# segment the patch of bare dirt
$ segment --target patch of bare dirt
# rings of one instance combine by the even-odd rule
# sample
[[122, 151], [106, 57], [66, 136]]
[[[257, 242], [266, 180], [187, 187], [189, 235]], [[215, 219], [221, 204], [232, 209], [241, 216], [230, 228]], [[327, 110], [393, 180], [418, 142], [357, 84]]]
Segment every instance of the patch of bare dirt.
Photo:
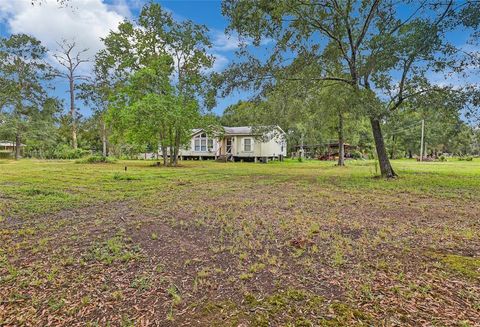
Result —
[[[200, 325], [256, 325], [263, 321], [279, 325], [306, 319], [316, 326], [326, 322], [347, 325], [370, 319], [377, 325], [453, 325], [464, 322], [473, 325], [480, 320], [479, 280], [448, 270], [432, 253], [449, 253], [472, 257], [480, 253], [478, 215], [480, 204], [455, 200], [438, 199], [401, 194], [397, 198], [383, 194], [347, 194], [340, 190], [301, 185], [291, 181], [251, 185], [246, 182], [225, 186], [207, 183], [202, 192], [180, 182], [140, 202], [121, 202], [107, 203], [35, 217], [27, 221], [14, 220], [2, 226], [0, 278], [0, 325], [34, 325], [79, 326], [88, 323], [147, 326]], [[322, 301], [314, 311], [309, 302]], [[345, 305], [340, 313], [334, 303]], [[269, 181], [258, 175], [257, 181]]]

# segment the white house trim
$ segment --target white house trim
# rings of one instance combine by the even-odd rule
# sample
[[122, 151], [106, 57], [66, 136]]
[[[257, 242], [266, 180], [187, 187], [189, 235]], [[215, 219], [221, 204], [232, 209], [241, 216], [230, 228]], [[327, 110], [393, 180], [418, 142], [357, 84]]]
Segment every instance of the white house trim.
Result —
[[286, 133], [278, 126], [269, 127], [263, 126], [258, 127], [244, 126], [239, 127], [223, 127], [223, 133], [222, 131], [210, 136], [202, 129], [196, 129], [192, 131], [190, 146], [180, 150], [179, 156], [183, 159], [221, 159], [233, 161], [247, 160], [254, 161], [260, 160], [265, 161], [275, 159], [280, 159], [286, 156]]

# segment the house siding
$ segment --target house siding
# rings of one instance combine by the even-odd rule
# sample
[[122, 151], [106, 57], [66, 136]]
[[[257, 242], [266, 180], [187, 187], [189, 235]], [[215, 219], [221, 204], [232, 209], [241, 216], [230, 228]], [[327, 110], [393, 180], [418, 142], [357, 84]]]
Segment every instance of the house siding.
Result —
[[[232, 138], [232, 154], [234, 158], [242, 158], [277, 157], [281, 155], [286, 156], [286, 148], [285, 133], [278, 128], [278, 130], [267, 134], [266, 140], [260, 138], [256, 135], [232, 135], [227, 134], [223, 136], [223, 140], [217, 137], [213, 137], [213, 148], [209, 151], [207, 142], [207, 151], [195, 151], [195, 138], [203, 133], [203, 130], [196, 130], [187, 146], [180, 150], [179, 156], [184, 157], [206, 158], [210, 157], [213, 158], [226, 153], [226, 138]], [[251, 151], [245, 151], [245, 140], [250, 138], [251, 146]]]

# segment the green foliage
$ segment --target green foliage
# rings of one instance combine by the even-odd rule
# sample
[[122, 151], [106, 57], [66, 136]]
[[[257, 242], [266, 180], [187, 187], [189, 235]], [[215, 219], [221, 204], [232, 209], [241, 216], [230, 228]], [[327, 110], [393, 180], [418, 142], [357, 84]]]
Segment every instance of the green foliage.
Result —
[[13, 157], [12, 153], [9, 151], [0, 151], [0, 159], [9, 159]]
[[[293, 151], [293, 146], [302, 144], [309, 145], [320, 145], [329, 143], [339, 139], [339, 131], [342, 130], [344, 139], [347, 143], [361, 146], [365, 150], [371, 150], [373, 141], [368, 120], [362, 116], [361, 102], [358, 95], [347, 85], [332, 82], [308, 81], [308, 77], [311, 71], [317, 71], [321, 68], [320, 64], [310, 64], [295, 72], [295, 78], [289, 79], [283, 79], [267, 89], [261, 100], [246, 102], [242, 101], [230, 106], [225, 110], [221, 119], [222, 124], [227, 126], [244, 125], [263, 125], [270, 126], [277, 125], [287, 132], [287, 143]], [[323, 146], [317, 146], [316, 153], [308, 153], [313, 156], [318, 155], [323, 155], [325, 150]], [[289, 68], [282, 68], [283, 73], [288, 74]], [[340, 116], [342, 120], [342, 128], [340, 129]]]
[[49, 159], [79, 159], [87, 156], [91, 154], [91, 152], [87, 150], [79, 148], [75, 149], [71, 148], [72, 147], [66, 144], [62, 144], [64, 145], [61, 145], [57, 148], [50, 149], [42, 155], [46, 158]]
[[[336, 2], [331, 6], [319, 1], [288, 1], [276, 2], [241, 0], [225, 0], [222, 4], [222, 12], [229, 20], [229, 30], [234, 31], [244, 38], [253, 40], [253, 46], [260, 46], [265, 39], [273, 40], [273, 44], [266, 58], [253, 51], [251, 46], [244, 45], [239, 53], [243, 59], [231, 65], [224, 75], [225, 86], [224, 93], [240, 88], [261, 91], [263, 96], [276, 86], [290, 85], [289, 80], [299, 81], [300, 87], [330, 84], [337, 89], [351, 89], [357, 104], [354, 110], [356, 114], [367, 116], [375, 133], [376, 150], [381, 163], [380, 168], [383, 176], [394, 177], [384, 145], [380, 123], [396, 110], [432, 92], [453, 90], [451, 86], [441, 87], [428, 82], [429, 73], [456, 66], [452, 57], [454, 53], [444, 34], [462, 24], [457, 15], [460, 6], [453, 8], [452, 3], [441, 8], [424, 3], [414, 6], [413, 14], [406, 19], [402, 16], [401, 8], [411, 6], [410, 0], [397, 2], [369, 0], [356, 2], [348, 1]], [[347, 102], [339, 101], [340, 97], [331, 99], [338, 106], [331, 106], [344, 109]], [[304, 98], [310, 97], [311, 92], [305, 92]]]
[[109, 110], [106, 119], [112, 129], [112, 140], [117, 144], [128, 143], [141, 149], [162, 147], [166, 164], [167, 146], [172, 154], [170, 163], [175, 165], [177, 161], [177, 154], [182, 144], [186, 142], [190, 129], [199, 125], [199, 107], [197, 99], [203, 99], [206, 106], [211, 106], [213, 102], [209, 94], [206, 70], [213, 66], [213, 57], [207, 52], [211, 44], [205, 26], [195, 24], [188, 20], [178, 22], [173, 19], [171, 14], [156, 3], [150, 3], [142, 8], [137, 22], [123, 22], [119, 25], [118, 32], [111, 32], [104, 40], [106, 48], [97, 55], [96, 66], [102, 72], [108, 72], [116, 90], [108, 99]]
[[416, 99], [410, 103], [390, 114], [384, 126], [385, 136], [387, 145], [390, 149], [391, 158], [407, 156], [411, 154], [419, 155], [420, 147], [421, 125], [421, 121], [425, 120], [425, 130], [424, 139], [425, 145], [429, 154], [442, 153], [447, 153], [459, 155], [471, 154], [475, 152], [474, 143], [474, 128], [462, 121], [462, 117], [464, 108], [463, 94], [455, 91], [446, 91], [445, 90], [430, 93]]
[[87, 157], [76, 161], [76, 163], [85, 164], [107, 163], [115, 163], [116, 161], [117, 160], [111, 157], [106, 157], [99, 155], [92, 155]]
[[360, 151], [356, 150], [350, 152], [350, 155], [352, 159], [357, 159], [355, 160], [363, 159], [364, 157], [364, 156]]
[[0, 39], [0, 132], [0, 136], [18, 140], [21, 143], [30, 138], [35, 134], [40, 137], [48, 135], [48, 129], [44, 128], [49, 125], [58, 109], [58, 101], [48, 98], [46, 89], [48, 80], [52, 78], [52, 67], [46, 63], [47, 50], [39, 41], [32, 37], [24, 34], [14, 34], [9, 37]]
[[173, 68], [177, 77], [177, 90], [184, 95], [203, 91], [199, 88], [205, 81], [204, 70], [213, 66], [213, 57], [207, 53], [207, 49], [212, 46], [207, 34], [208, 30], [205, 26], [196, 24], [189, 20], [178, 22], [174, 20], [170, 12], [162, 8], [159, 4], [151, 2], [143, 7], [136, 22], [125, 21], [120, 24], [117, 32], [111, 32], [104, 40], [106, 48], [97, 55], [97, 63], [102, 70], [113, 70], [114, 81], [126, 81], [132, 73], [148, 65], [152, 57], [169, 55], [179, 59]]
[[251, 126], [263, 124], [265, 123], [263, 117], [265, 114], [265, 107], [263, 103], [257, 103], [240, 101], [233, 105], [228, 106], [224, 111], [220, 119], [221, 124], [224, 126]]
[[107, 120], [118, 139], [123, 138], [130, 143], [145, 147], [151, 145], [155, 150], [162, 146], [162, 149], [170, 148], [171, 153], [175, 153], [181, 145], [188, 141], [191, 131], [200, 119], [198, 108], [196, 101], [187, 99], [176, 94], [169, 80], [172, 69], [172, 59], [167, 56], [161, 56], [152, 60], [148, 66], [137, 71], [118, 92], [107, 114]]

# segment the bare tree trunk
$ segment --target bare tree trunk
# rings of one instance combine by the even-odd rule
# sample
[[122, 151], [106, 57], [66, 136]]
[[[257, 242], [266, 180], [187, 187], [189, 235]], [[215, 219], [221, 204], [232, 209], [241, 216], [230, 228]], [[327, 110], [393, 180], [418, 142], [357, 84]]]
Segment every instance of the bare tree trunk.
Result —
[[344, 120], [343, 116], [341, 112], [339, 112], [338, 117], [338, 141], [339, 151], [338, 166], [344, 166], [345, 164], [345, 157], [344, 138], [344, 130], [343, 123], [344, 125]]
[[75, 74], [80, 64], [90, 61], [82, 57], [89, 50], [85, 49], [74, 52], [76, 48], [76, 44], [75, 41], [69, 41], [65, 39], [58, 43], [59, 49], [53, 56], [55, 57], [59, 64], [65, 68], [66, 72], [60, 72], [58, 76], [68, 80], [69, 84], [70, 104], [70, 109], [69, 113], [72, 120], [72, 145], [75, 150], [78, 146], [77, 137], [77, 123], [75, 107], [75, 81], [78, 79], [85, 79], [81, 76]]
[[74, 100], [75, 102], [74, 85], [74, 77], [70, 75], [69, 79], [69, 83], [70, 103], [70, 114], [72, 121], [72, 145], [74, 149], [77, 149], [78, 145], [77, 140], [77, 131], [75, 105]]
[[21, 140], [20, 135], [17, 131], [15, 139], [15, 160], [19, 160], [20, 158], [21, 152], [20, 154], [21, 146]]
[[394, 159], [395, 157], [395, 152], [396, 140], [395, 135], [392, 135], [392, 146], [390, 155], [390, 159]]
[[174, 155], [173, 155], [175, 150], [174, 147], [174, 145], [170, 145], [169, 150], [170, 148], [169, 154], [170, 152], [170, 166], [173, 166], [174, 164]]
[[172, 126], [170, 126], [168, 130], [168, 139], [169, 143], [170, 165], [173, 166], [174, 162], [174, 155], [175, 141], [175, 137]]
[[377, 154], [379, 162], [380, 169], [382, 177], [389, 178], [393, 178], [397, 176], [392, 167], [389, 159], [387, 154], [379, 120], [375, 118], [370, 118], [376, 149]]
[[105, 121], [102, 121], [102, 153], [103, 157], [106, 157], [108, 155], [107, 150], [107, 137], [106, 126]]
[[174, 154], [174, 160], [173, 162], [174, 166], [177, 166], [178, 162], [178, 158], [179, 152], [181, 136], [180, 138], [180, 132], [177, 130], [175, 133], [175, 139]]
[[163, 160], [163, 165], [166, 166], [168, 165], [168, 160], [167, 147], [163, 145], [161, 145], [161, 148]]

